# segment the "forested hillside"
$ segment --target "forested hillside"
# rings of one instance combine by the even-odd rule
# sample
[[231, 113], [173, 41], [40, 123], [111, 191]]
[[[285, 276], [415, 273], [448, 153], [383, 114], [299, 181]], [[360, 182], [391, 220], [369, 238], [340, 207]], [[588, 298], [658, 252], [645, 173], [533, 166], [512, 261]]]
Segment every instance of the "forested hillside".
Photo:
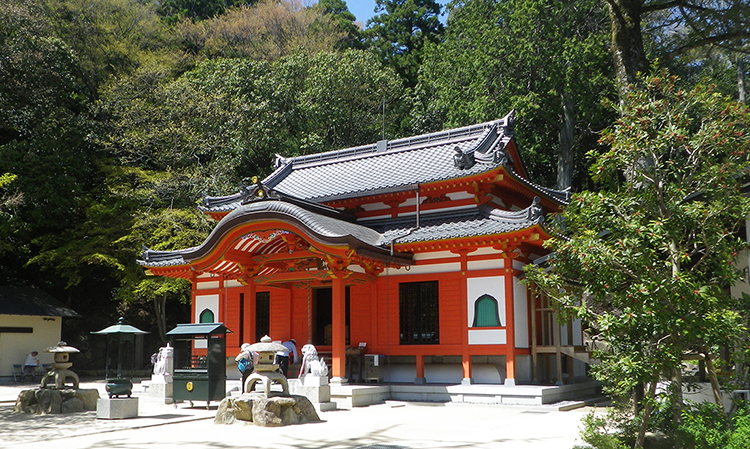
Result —
[[[86, 317], [66, 320], [63, 337], [83, 352], [76, 363], [87, 366], [88, 331], [100, 330], [124, 315], [130, 324], [152, 332], [151, 350], [159, 345], [158, 324], [188, 322], [189, 285], [170, 279], [149, 279], [135, 262], [143, 246], [155, 249], [185, 248], [202, 242], [212, 225], [195, 207], [202, 195], [230, 194], [252, 177], [270, 174], [275, 155], [292, 156], [347, 147], [494, 119], [516, 109], [518, 142], [534, 181], [549, 186], [576, 191], [598, 188], [588, 175], [588, 150], [606, 151], [607, 143], [599, 143], [600, 132], [616, 120], [618, 113], [612, 106], [639, 74], [666, 66], [688, 86], [708, 77], [720, 91], [743, 102], [748, 12], [746, 2], [708, 2], [703, 9], [668, 9], [681, 2], [597, 0], [454, 0], [448, 7], [446, 24], [439, 21], [440, 5], [432, 0], [378, 0], [376, 15], [367, 24], [357, 24], [343, 0], [304, 2], [300, 0], [13, 0], [0, 2], [0, 285], [36, 285]], [[638, 29], [619, 21], [625, 15], [634, 19]]]

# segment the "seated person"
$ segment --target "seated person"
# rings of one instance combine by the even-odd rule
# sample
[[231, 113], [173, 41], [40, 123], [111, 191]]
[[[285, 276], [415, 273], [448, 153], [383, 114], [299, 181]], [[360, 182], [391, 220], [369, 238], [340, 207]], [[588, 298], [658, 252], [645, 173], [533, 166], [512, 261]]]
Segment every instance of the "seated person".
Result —
[[39, 364], [38, 353], [37, 351], [33, 351], [27, 354], [26, 359], [24, 365], [23, 377], [24, 381], [28, 375], [34, 381], [36, 377], [36, 371]]

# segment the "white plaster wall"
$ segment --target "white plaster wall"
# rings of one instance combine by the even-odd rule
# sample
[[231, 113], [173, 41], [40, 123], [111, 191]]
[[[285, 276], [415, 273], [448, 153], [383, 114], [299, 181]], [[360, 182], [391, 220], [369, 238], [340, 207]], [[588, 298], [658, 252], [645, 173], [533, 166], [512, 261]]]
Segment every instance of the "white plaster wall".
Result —
[[446, 196], [452, 200], [473, 199], [474, 195], [468, 192], [464, 191], [460, 191], [458, 192], [451, 192], [446, 194]]
[[575, 318], [572, 322], [573, 346], [583, 346], [582, 324], [580, 318]]
[[[214, 294], [210, 295], [197, 295], [195, 298], [195, 314], [193, 318], [194, 323], [199, 323], [200, 313], [207, 308], [213, 312], [216, 321], [219, 317], [219, 294]], [[207, 348], [207, 340], [196, 340], [195, 344], [195, 348]]]
[[[45, 348], [56, 345], [61, 340], [61, 317], [50, 317], [15, 315], [0, 315], [0, 327], [29, 327], [33, 328], [33, 333], [0, 333], [0, 376], [12, 376], [12, 364], [23, 364], [27, 353], [35, 350], [39, 352], [40, 363], [49, 364], [53, 362], [53, 354], [42, 352]], [[75, 355], [70, 358], [75, 362]]]
[[467, 267], [469, 271], [475, 271], [489, 269], [499, 269], [504, 268], [504, 260], [499, 258], [492, 260], [470, 261], [467, 262]]
[[[732, 286], [730, 290], [733, 297], [741, 297], [742, 294], [750, 294], [750, 285], [748, 282], [749, 278], [748, 271], [748, 259], [750, 255], [747, 251], [742, 251], [737, 258], [736, 263], [739, 270], [745, 275]], [[749, 231], [750, 233], [750, 226]]]
[[507, 338], [506, 329], [486, 329], [476, 328], [474, 329], [469, 329], [468, 334], [468, 345], [494, 344], [507, 344]]
[[532, 379], [532, 357], [529, 355], [516, 355], [515, 360], [515, 365], [516, 375], [515, 379], [517, 384], [520, 383], [531, 383]]
[[196, 285], [196, 290], [217, 289], [220, 285], [219, 281], [204, 281], [202, 282], [197, 282]]
[[449, 251], [432, 251], [434, 252], [416, 253], [413, 258], [415, 261], [424, 260], [428, 260], [446, 258], [454, 258], [459, 256]]
[[514, 328], [515, 348], [529, 348], [528, 327], [528, 312], [527, 289], [525, 285], [520, 282], [518, 278], [514, 277], [513, 281], [514, 291]]

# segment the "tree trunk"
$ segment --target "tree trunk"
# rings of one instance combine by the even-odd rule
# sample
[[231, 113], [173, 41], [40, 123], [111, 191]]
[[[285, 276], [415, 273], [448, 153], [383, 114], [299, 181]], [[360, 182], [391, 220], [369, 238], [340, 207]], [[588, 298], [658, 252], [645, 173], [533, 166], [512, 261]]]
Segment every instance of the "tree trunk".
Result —
[[611, 29], [612, 52], [620, 97], [622, 99], [627, 91], [628, 85], [636, 83], [638, 79], [639, 73], [646, 74], [650, 71], [649, 63], [646, 57], [641, 30], [641, 20], [643, 0], [608, 0]]
[[738, 94], [738, 98], [740, 103], [746, 103], [746, 88], [745, 77], [744, 58], [741, 53], [737, 58], [737, 74]]
[[707, 373], [710, 383], [711, 383], [712, 391], [715, 403], [723, 408], [723, 403], [720, 386], [718, 380], [716, 373], [715, 367], [711, 358], [711, 355], [708, 348], [704, 346], [702, 349], [703, 354]]
[[634, 406], [634, 415], [637, 416], [641, 412], [642, 408], [643, 400], [645, 393], [645, 386], [643, 382], [638, 382], [635, 387], [633, 394]]
[[658, 382], [654, 379], [650, 384], [645, 403], [642, 408], [642, 415], [636, 442], [634, 446], [635, 449], [643, 448], [646, 432], [648, 428], [650, 420], [650, 416], [653, 406], [653, 400], [655, 396]]
[[575, 105], [571, 94], [567, 88], [564, 88], [561, 97], [563, 114], [559, 137], [559, 144], [557, 178], [557, 187], [560, 191], [571, 187], [575, 157], [574, 157], [575, 119]]
[[[679, 428], [682, 423], [682, 417], [681, 415], [683, 407], [682, 380], [681, 363], [675, 368], [672, 379], [673, 398], [672, 407], [673, 421], [675, 428]], [[683, 448], [682, 439], [679, 432], [675, 432], [675, 441], [674, 448]]]
[[167, 342], [166, 331], [166, 301], [167, 299], [166, 294], [159, 298], [154, 298], [154, 306], [158, 332], [161, 340], [162, 346], [165, 346]]

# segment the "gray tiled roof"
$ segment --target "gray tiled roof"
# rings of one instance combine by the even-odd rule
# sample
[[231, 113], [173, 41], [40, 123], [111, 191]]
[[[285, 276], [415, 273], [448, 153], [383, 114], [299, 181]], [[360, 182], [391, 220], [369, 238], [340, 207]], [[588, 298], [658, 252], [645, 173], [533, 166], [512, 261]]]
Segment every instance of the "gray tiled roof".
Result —
[[[513, 118], [512, 113], [502, 119], [470, 126], [424, 135], [385, 142], [323, 153], [289, 158], [277, 157], [277, 170], [261, 182], [279, 193], [314, 202], [322, 202], [353, 197], [414, 189], [417, 184], [460, 178], [489, 171], [507, 163], [505, 149], [513, 136]], [[205, 211], [226, 212], [238, 207], [242, 201], [241, 194], [237, 194], [221, 197], [205, 197], [201, 209]], [[567, 193], [539, 186], [519, 176], [514, 176], [540, 194], [554, 198], [563, 203], [567, 202]], [[468, 168], [459, 168], [454, 161], [457, 151], [472, 158]]]
[[504, 134], [503, 122], [490, 122], [481, 125], [409, 139], [397, 140], [389, 143], [385, 151], [377, 151], [377, 144], [364, 147], [290, 159], [264, 182], [275, 190], [294, 196], [317, 202], [405, 189], [417, 184], [464, 177], [494, 169], [498, 164], [492, 162], [474, 164], [471, 168], [460, 170], [453, 162], [456, 146], [464, 153], [471, 151], [486, 140], [504, 147], [511, 137]]
[[380, 222], [369, 223], [369, 226], [383, 233], [383, 240], [385, 244], [396, 243], [412, 243], [426, 241], [432, 241], [502, 234], [520, 230], [543, 222], [544, 218], [541, 212], [532, 212], [532, 207], [516, 212], [510, 212], [483, 205], [478, 207], [441, 213], [428, 214], [420, 217], [419, 228], [416, 228], [416, 218], [384, 220]]
[[56, 299], [39, 289], [32, 287], [18, 287], [0, 286], [0, 314], [11, 315], [36, 316], [71, 317], [81, 317], [78, 313], [66, 307]]

